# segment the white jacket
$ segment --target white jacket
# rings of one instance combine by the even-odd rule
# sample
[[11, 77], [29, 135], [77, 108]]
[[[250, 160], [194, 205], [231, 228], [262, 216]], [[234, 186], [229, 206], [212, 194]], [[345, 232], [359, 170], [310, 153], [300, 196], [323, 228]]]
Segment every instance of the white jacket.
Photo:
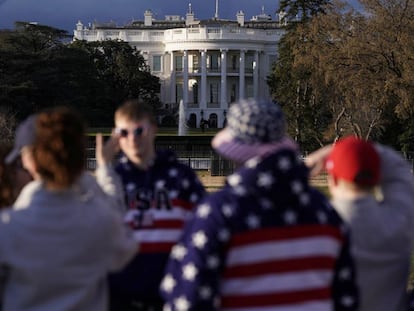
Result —
[[[106, 277], [108, 272], [122, 268], [136, 252], [137, 246], [127, 231], [118, 212], [120, 208], [115, 184], [107, 184], [106, 189], [112, 196], [105, 194], [92, 175], [85, 173], [71, 189], [66, 191], [47, 191], [41, 182], [33, 181], [25, 187], [17, 200], [13, 209], [0, 213], [0, 264], [9, 269], [3, 297], [3, 311], [36, 311], [74, 310], [79, 311], [107, 310], [107, 300]], [[97, 175], [104, 183], [113, 182], [107, 171]]]

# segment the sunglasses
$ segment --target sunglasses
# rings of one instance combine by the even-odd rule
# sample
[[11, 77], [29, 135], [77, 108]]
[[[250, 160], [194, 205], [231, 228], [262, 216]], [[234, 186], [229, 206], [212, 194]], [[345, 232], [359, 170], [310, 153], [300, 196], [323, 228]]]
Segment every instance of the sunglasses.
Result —
[[119, 135], [119, 136], [124, 138], [128, 137], [129, 134], [132, 133], [134, 137], [139, 137], [146, 134], [146, 127], [140, 126], [131, 131], [127, 130], [129, 129], [119, 128], [115, 128], [115, 134]]

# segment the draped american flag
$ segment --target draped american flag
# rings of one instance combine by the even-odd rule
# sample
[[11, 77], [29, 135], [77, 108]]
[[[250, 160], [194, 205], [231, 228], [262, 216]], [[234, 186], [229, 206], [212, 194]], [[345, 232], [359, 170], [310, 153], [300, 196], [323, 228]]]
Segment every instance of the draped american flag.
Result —
[[180, 240], [173, 248], [161, 287], [162, 294], [166, 302], [165, 310], [246, 310], [265, 311], [276, 310], [292, 311], [357, 310], [358, 300], [353, 261], [350, 254], [348, 233], [346, 227], [323, 195], [308, 185], [306, 168], [293, 151], [283, 150], [264, 159], [254, 158], [227, 179], [227, 184], [222, 190], [206, 198], [197, 208], [195, 215], [187, 224]]
[[165, 264], [172, 247], [179, 239], [185, 222], [192, 214], [197, 203], [205, 194], [205, 190], [194, 171], [189, 167], [178, 162], [174, 153], [168, 150], [158, 151], [154, 163], [146, 170], [142, 170], [133, 165], [125, 156], [120, 158], [116, 170], [120, 176], [124, 186], [126, 199], [128, 207], [125, 214], [125, 221], [132, 229], [137, 242], [137, 256], [121, 271], [110, 275], [110, 288], [122, 292], [133, 293], [135, 300], [158, 299], [159, 293], [158, 288], [163, 275]]

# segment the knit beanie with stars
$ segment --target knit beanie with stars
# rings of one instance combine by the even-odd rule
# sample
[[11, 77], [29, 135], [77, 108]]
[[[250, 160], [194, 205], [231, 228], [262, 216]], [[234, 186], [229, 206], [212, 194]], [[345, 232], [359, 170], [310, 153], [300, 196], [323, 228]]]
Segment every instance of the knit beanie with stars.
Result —
[[212, 146], [216, 151], [224, 157], [239, 163], [243, 163], [255, 156], [259, 156], [263, 157], [278, 150], [287, 148], [291, 149], [298, 150], [297, 145], [286, 135], [286, 124], [283, 112], [277, 103], [269, 101], [251, 99], [247, 99], [232, 104], [227, 115], [227, 126], [215, 136], [212, 141]]

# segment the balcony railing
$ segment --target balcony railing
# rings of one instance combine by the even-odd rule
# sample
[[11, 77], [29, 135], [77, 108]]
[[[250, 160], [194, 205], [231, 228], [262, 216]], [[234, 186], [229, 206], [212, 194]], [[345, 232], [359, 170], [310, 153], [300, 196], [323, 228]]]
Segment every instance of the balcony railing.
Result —
[[220, 107], [220, 103], [218, 102], [209, 102], [211, 103], [207, 103], [207, 108], [218, 108]]
[[187, 102], [187, 107], [190, 108], [198, 108], [200, 107], [199, 103], [189, 102], [188, 104]]
[[140, 42], [158, 42], [173, 43], [181, 41], [217, 40], [246, 41], [274, 42], [279, 41], [285, 30], [279, 29], [273, 29], [269, 30], [259, 29], [246, 29], [237, 27], [201, 27], [199, 28], [188, 28], [162, 30], [150, 29], [145, 31], [141, 30], [127, 29], [114, 30], [106, 29], [84, 29], [79, 31], [75, 31], [75, 38], [90, 41], [113, 39], [114, 40], [119, 39], [127, 41]]

